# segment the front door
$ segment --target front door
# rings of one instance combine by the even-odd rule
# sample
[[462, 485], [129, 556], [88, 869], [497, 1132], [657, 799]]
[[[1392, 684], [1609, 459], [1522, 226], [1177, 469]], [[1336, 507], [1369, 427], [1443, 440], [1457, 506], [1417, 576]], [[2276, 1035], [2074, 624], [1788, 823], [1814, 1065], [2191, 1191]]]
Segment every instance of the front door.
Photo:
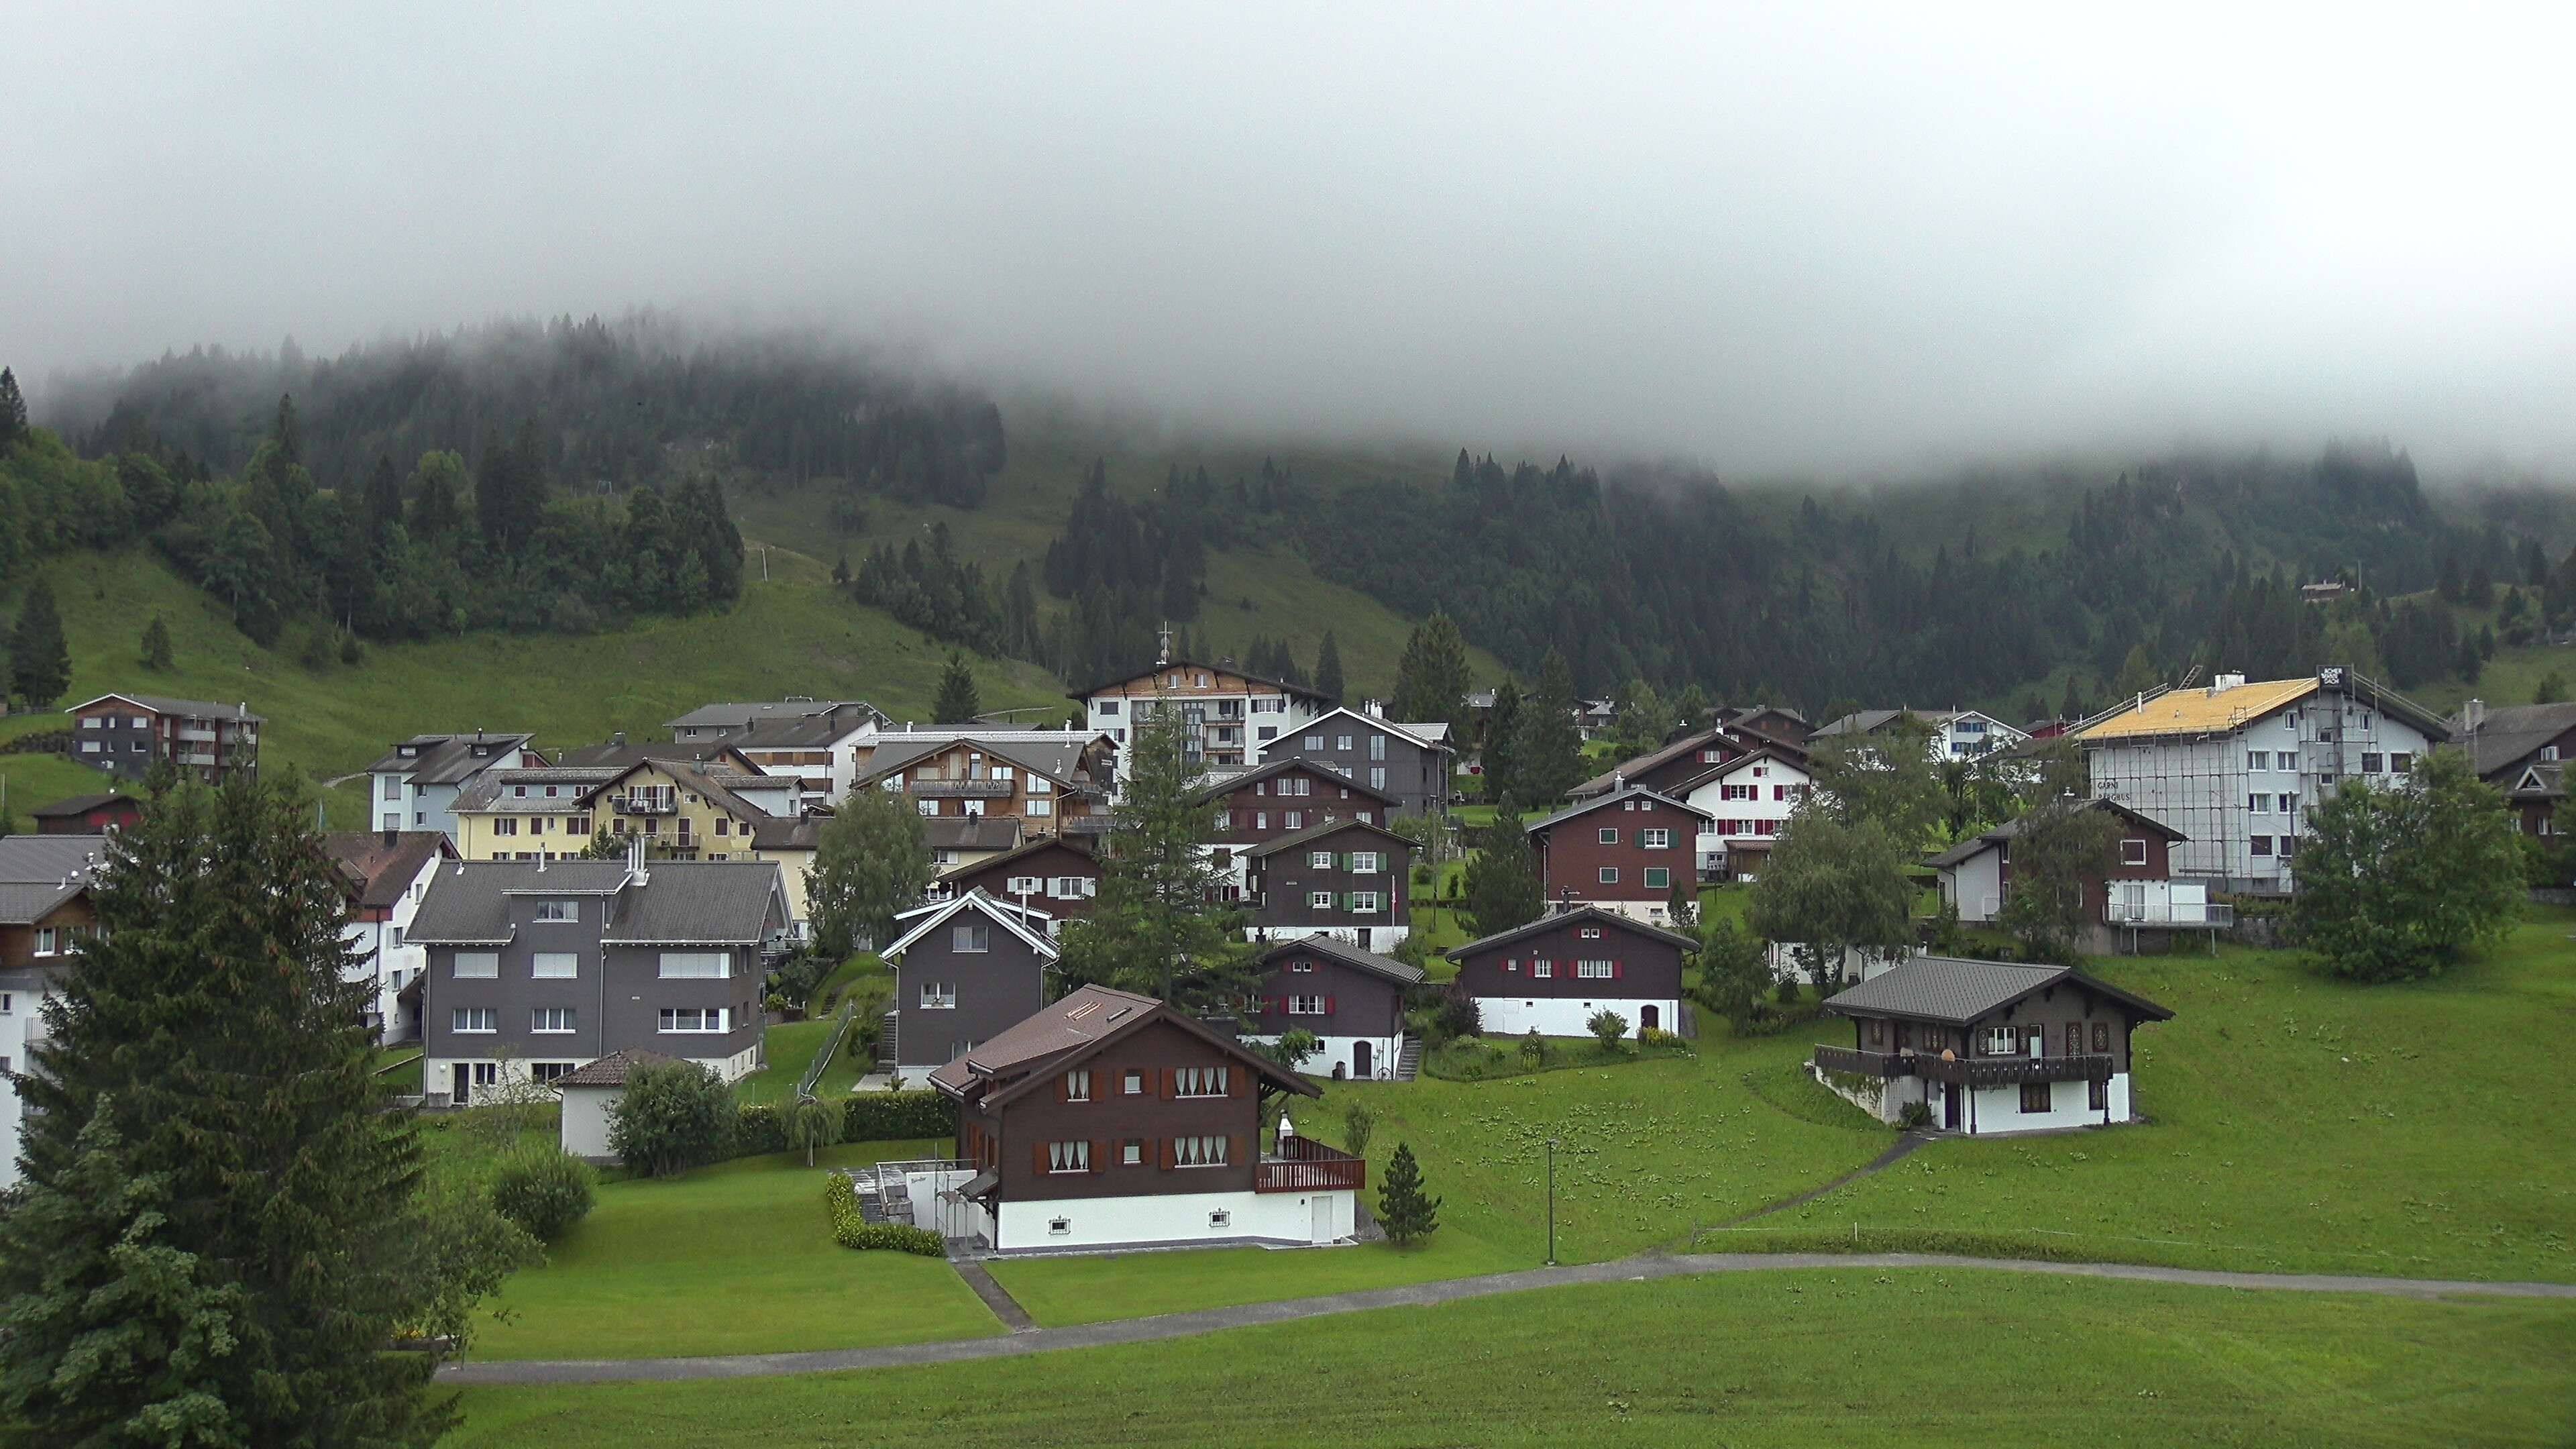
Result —
[[1943, 1084], [1944, 1103], [1943, 1122], [1945, 1129], [1955, 1131], [1961, 1127], [1961, 1090], [1956, 1084]]
[[455, 1063], [452, 1070], [452, 1104], [461, 1107], [469, 1103], [471, 1075], [469, 1065], [465, 1063]]
[[1311, 1199], [1311, 1214], [1310, 1243], [1325, 1244], [1334, 1241], [1333, 1222], [1333, 1208], [1331, 1196], [1319, 1192]]
[[1657, 1029], [1660, 1025], [1659, 1008], [1650, 1004], [1640, 1007], [1640, 1031]]
[[1373, 1080], [1372, 1043], [1364, 1038], [1354, 1042], [1352, 1057], [1353, 1076], [1360, 1080]]

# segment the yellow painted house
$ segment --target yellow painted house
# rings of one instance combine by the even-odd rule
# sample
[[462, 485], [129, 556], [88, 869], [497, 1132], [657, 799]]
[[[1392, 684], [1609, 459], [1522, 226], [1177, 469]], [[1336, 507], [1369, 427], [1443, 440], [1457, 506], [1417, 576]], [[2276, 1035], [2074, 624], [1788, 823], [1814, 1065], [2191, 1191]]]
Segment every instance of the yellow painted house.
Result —
[[600, 830], [624, 844], [623, 837], [640, 834], [657, 857], [716, 861], [755, 858], [755, 831], [775, 818], [707, 773], [676, 761], [648, 759], [622, 765], [522, 769], [492, 772], [454, 803], [458, 851], [468, 861], [556, 859], [579, 856]]

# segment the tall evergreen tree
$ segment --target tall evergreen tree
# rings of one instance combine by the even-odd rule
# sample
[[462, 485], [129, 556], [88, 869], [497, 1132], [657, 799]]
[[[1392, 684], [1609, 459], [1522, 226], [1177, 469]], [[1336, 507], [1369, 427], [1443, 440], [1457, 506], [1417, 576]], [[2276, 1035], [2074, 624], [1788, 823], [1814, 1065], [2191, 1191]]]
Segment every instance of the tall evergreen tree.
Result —
[[[183, 1442], [344, 1446], [430, 1442], [454, 1420], [450, 1407], [426, 1398], [431, 1359], [384, 1348], [440, 1296], [443, 1285], [423, 1269], [414, 1203], [422, 1162], [409, 1118], [393, 1111], [361, 1011], [370, 987], [346, 974], [345, 881], [305, 822], [306, 805], [289, 785], [237, 777], [218, 791], [191, 784], [161, 795], [139, 825], [116, 836], [93, 893], [98, 920], [40, 1009], [45, 1029], [16, 1085], [27, 1106], [21, 1147], [26, 1197], [123, 1192], [136, 1213], [161, 1212], [149, 1245], [193, 1260], [189, 1279], [150, 1279], [147, 1264], [129, 1256], [117, 1269], [147, 1334], [227, 1315], [228, 1348], [196, 1358], [184, 1379], [110, 1371], [88, 1379], [81, 1395], [43, 1405], [49, 1424], [96, 1433], [134, 1420], [185, 1383], [187, 1415], [207, 1428]], [[100, 1220], [19, 1223], [0, 1259], [0, 1296], [13, 1331], [43, 1318], [61, 1266], [95, 1259]], [[13, 1383], [78, 1381], [96, 1372], [71, 1321], [55, 1318], [53, 1335], [38, 1344], [13, 1334], [8, 1360]], [[46, 1435], [48, 1442], [128, 1442], [117, 1439]]]
[[1543, 887], [1534, 850], [1527, 837], [1516, 804], [1507, 797], [1498, 804], [1493, 822], [1480, 834], [1478, 851], [1468, 860], [1463, 875], [1463, 909], [1481, 935], [1490, 935], [1535, 921], [1544, 911]]
[[1328, 628], [1323, 637], [1317, 658], [1313, 688], [1328, 699], [1337, 703], [1341, 700], [1345, 689], [1344, 670], [1335, 633]]
[[1543, 803], [1558, 799], [1586, 777], [1577, 714], [1578, 703], [1570, 669], [1562, 653], [1552, 648], [1544, 660], [1533, 692], [1522, 700], [1513, 760], [1520, 787], [1531, 801]]
[[155, 614], [144, 630], [140, 640], [142, 660], [146, 667], [157, 671], [166, 670], [172, 666], [174, 650], [170, 633], [162, 616]]
[[1451, 723], [1453, 737], [1462, 737], [1467, 718], [1465, 701], [1471, 682], [1463, 638], [1453, 620], [1445, 612], [1435, 612], [1413, 631], [1401, 660], [1393, 698], [1389, 706], [1391, 718], [1401, 722]]
[[1494, 702], [1485, 722], [1482, 755], [1482, 777], [1487, 798], [1496, 799], [1524, 794], [1518, 768], [1518, 754], [1521, 725], [1521, 692], [1515, 680], [1507, 676], [1496, 685]]
[[968, 723], [981, 711], [976, 682], [962, 653], [952, 650], [948, 656], [933, 706], [935, 723], [946, 725]]
[[543, 513], [546, 489], [546, 458], [542, 439], [533, 418], [525, 420], [511, 436], [488, 449], [475, 481], [477, 519], [487, 545], [497, 556], [515, 556], [533, 537]]
[[60, 615], [50, 585], [41, 579], [28, 589], [10, 638], [10, 693], [37, 708], [49, 708], [70, 686], [71, 661]]
[[1437, 1228], [1437, 1211], [1443, 1200], [1426, 1195], [1420, 1167], [1408, 1144], [1400, 1143], [1382, 1182], [1378, 1217], [1390, 1240], [1401, 1247], [1432, 1234]]
[[0, 453], [29, 434], [30, 429], [29, 417], [23, 395], [12, 371], [0, 366]]
[[1205, 768], [1186, 748], [1188, 723], [1174, 700], [1157, 698], [1151, 711], [1132, 721], [1130, 745], [1122, 752], [1121, 791], [1097, 899], [1091, 916], [1065, 926], [1061, 962], [1068, 983], [1095, 983], [1152, 994], [1192, 1011], [1230, 1002], [1248, 985], [1249, 946], [1238, 938], [1221, 898], [1225, 877], [1208, 849], [1213, 815], [1199, 798]]

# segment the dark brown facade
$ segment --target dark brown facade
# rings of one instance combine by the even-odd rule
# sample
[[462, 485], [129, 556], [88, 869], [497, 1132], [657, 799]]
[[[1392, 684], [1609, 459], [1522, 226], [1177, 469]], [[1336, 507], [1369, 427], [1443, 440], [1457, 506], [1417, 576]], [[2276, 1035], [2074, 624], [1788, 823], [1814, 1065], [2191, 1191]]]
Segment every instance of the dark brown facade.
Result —
[[1045, 1004], [1045, 970], [1055, 956], [1012, 928], [1001, 916], [968, 903], [949, 915], [931, 917], [929, 926], [896, 957], [896, 990], [892, 1012], [896, 1063], [902, 1067], [927, 1069], [942, 1065], [1032, 1015]]
[[183, 777], [218, 783], [231, 773], [257, 773], [260, 717], [243, 706], [145, 695], [111, 694], [72, 707], [67, 752], [74, 761], [129, 779], [143, 779], [155, 762], [167, 761]]
[[1405, 987], [1381, 973], [1350, 964], [1337, 954], [1301, 941], [1274, 946], [1260, 958], [1265, 972], [1245, 1003], [1243, 1030], [1247, 1035], [1274, 1036], [1301, 1029], [1317, 1036], [1400, 1037], [1405, 1033]]
[[1272, 764], [1210, 785], [1202, 794], [1212, 813], [1212, 842], [1233, 848], [1257, 845], [1323, 824], [1347, 820], [1384, 826], [1398, 803], [1392, 794], [1362, 786], [1326, 767], [1301, 761]]
[[1047, 836], [1012, 851], [939, 875], [934, 886], [960, 896], [978, 888], [996, 899], [1048, 913], [1059, 929], [1062, 921], [1087, 917], [1095, 907], [1102, 866], [1094, 849], [1085, 838]]
[[1277, 839], [1247, 852], [1244, 894], [1254, 925], [1267, 931], [1306, 931], [1324, 929], [1382, 930], [1408, 928], [1412, 842], [1383, 827], [1353, 821], [1325, 825]]
[[[1672, 933], [1646, 926], [1610, 911], [1586, 908], [1551, 915], [1521, 928], [1460, 946], [1447, 953], [1458, 965], [1457, 983], [1469, 996], [1482, 998], [1678, 1000], [1682, 995], [1683, 958], [1691, 943]], [[1609, 962], [1609, 975], [1583, 976], [1581, 962]]]
[[1697, 889], [1696, 843], [1705, 812], [1667, 797], [1634, 789], [1611, 794], [1528, 827], [1538, 857], [1547, 901], [1626, 902], [1660, 905], [1668, 900], [1677, 882], [1687, 890]]

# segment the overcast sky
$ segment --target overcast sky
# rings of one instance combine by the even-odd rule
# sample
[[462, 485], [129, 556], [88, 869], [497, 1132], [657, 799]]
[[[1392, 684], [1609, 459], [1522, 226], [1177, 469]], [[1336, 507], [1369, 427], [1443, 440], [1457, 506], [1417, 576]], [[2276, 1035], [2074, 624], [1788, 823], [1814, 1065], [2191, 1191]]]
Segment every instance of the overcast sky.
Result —
[[358, 339], [513, 314], [614, 313], [642, 305], [842, 325], [977, 373], [1259, 430], [1411, 435], [1447, 447], [1683, 454], [1731, 473], [1888, 470], [2025, 449], [2386, 435], [2437, 468], [2493, 457], [2576, 473], [2576, 196], [2565, 68], [2576, 20], [2444, 5], [2372, 19], [2345, 5], [2268, 19], [2253, 7], [1769, 7], [1731, 11], [1190, 5], [744, 11], [718, 6], [179, 6], [166, 11], [30, 2], [0, 23], [0, 351], [24, 378], [206, 342], [333, 352]]

